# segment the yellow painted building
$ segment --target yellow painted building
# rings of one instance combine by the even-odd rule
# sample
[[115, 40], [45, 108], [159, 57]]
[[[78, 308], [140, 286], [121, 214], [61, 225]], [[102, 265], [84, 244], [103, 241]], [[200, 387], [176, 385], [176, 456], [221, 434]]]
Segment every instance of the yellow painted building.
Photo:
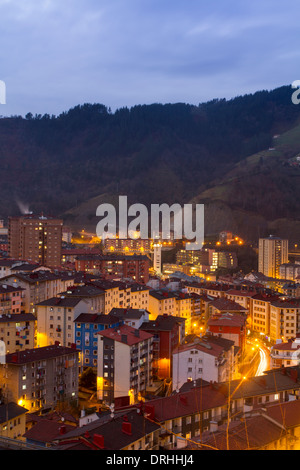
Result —
[[0, 405], [0, 436], [9, 438], [13, 439], [17, 439], [24, 440], [22, 437], [26, 430], [26, 414], [28, 410], [22, 406], [20, 406], [13, 402], [8, 403]]
[[193, 310], [192, 305], [191, 295], [187, 293], [177, 291], [157, 290], [152, 290], [149, 294], [149, 307], [148, 309], [150, 313], [149, 320], [156, 320], [157, 316], [166, 314], [182, 318], [186, 320], [186, 331], [188, 335], [191, 331], [192, 325]]
[[35, 339], [36, 319], [33, 314], [29, 313], [30, 314], [16, 314], [0, 315], [0, 341], [3, 341], [5, 345], [5, 350], [6, 354], [33, 348], [35, 344]]

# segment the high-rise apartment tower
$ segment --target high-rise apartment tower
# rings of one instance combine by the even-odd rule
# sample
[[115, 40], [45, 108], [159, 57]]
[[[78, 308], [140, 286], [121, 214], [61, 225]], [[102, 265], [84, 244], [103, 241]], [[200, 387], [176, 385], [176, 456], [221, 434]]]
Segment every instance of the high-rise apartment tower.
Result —
[[8, 239], [9, 249], [9, 256], [12, 258], [26, 260], [46, 266], [53, 267], [57, 267], [61, 265], [62, 225], [63, 227], [63, 221], [57, 218], [41, 216], [37, 216], [32, 214], [28, 214], [9, 218]]

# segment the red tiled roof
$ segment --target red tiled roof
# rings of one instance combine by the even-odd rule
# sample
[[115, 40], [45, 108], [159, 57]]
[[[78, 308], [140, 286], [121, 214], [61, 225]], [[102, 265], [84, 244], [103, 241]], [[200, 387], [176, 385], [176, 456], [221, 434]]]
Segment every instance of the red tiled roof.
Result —
[[250, 291], [234, 289], [231, 289], [227, 291], [226, 294], [231, 295], [247, 297], [253, 297], [251, 296], [256, 295], [256, 291]]
[[181, 345], [174, 349], [173, 354], [175, 354], [190, 350], [192, 350], [196, 349], [207, 354], [212, 356], [217, 357], [224, 351], [224, 348], [216, 344], [212, 343], [206, 342], [206, 345], [203, 341], [199, 343], [195, 343], [185, 344]]
[[240, 327], [246, 324], [246, 320], [243, 316], [239, 315], [231, 314], [224, 314], [222, 315], [214, 316], [208, 320], [208, 326], [235, 326]]
[[39, 360], [43, 360], [49, 358], [56, 357], [64, 355], [73, 354], [76, 352], [76, 349], [57, 345], [51, 345], [43, 347], [28, 349], [23, 351], [19, 351], [12, 353], [6, 355], [6, 363], [13, 364], [22, 364]]
[[209, 386], [205, 386], [200, 388], [195, 388], [185, 393], [178, 393], [167, 397], [154, 399], [147, 402], [147, 405], [153, 407], [154, 411], [155, 420], [159, 422], [163, 422], [167, 420], [196, 413], [198, 411], [211, 409], [223, 406], [226, 402], [226, 396], [219, 390], [213, 389]]
[[55, 420], [45, 419], [38, 422], [30, 429], [26, 432], [23, 436], [30, 440], [35, 441], [46, 443], [50, 443], [51, 442], [60, 435], [60, 430], [64, 429], [64, 432], [68, 432], [74, 429], [74, 425], [64, 424]]
[[280, 350], [285, 351], [283, 350], [290, 351], [295, 351], [299, 349], [300, 347], [300, 343], [295, 343], [294, 340], [290, 340], [288, 341], [275, 344], [272, 348], [274, 350]]
[[213, 301], [209, 304], [219, 310], [223, 310], [224, 311], [228, 310], [244, 311], [248, 309], [244, 307], [236, 302], [229, 299], [223, 298], [218, 298]]
[[[98, 332], [98, 334], [104, 337], [112, 339], [115, 341], [130, 345], [132, 345], [151, 338], [153, 335], [142, 330], [138, 330], [130, 326], [126, 325], [123, 325], [117, 328], [112, 328]], [[126, 336], [126, 341], [125, 339]]]
[[266, 409], [265, 414], [278, 422], [288, 428], [293, 427], [298, 427], [300, 422], [300, 400], [293, 400], [295, 401], [284, 402], [280, 404], [273, 405], [269, 405]]

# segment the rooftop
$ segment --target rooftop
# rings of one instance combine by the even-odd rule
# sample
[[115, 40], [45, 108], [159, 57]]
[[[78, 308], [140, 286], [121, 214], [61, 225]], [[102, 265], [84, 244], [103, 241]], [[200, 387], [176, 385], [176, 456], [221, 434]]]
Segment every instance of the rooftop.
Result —
[[210, 303], [210, 305], [220, 311], [233, 311], [231, 310], [238, 311], [245, 311], [249, 310], [238, 303], [229, 299], [223, 298], [217, 298]]
[[0, 404], [0, 423], [3, 423], [7, 421], [15, 418], [29, 411], [25, 408], [20, 406], [13, 402], [11, 402], [7, 404]]
[[151, 338], [153, 335], [142, 330], [133, 328], [133, 327], [127, 325], [123, 325], [118, 327], [105, 330], [97, 333], [104, 337], [109, 338], [121, 343], [126, 344], [130, 346]]
[[66, 347], [57, 345], [51, 345], [43, 347], [28, 349], [23, 351], [19, 351], [12, 353], [6, 355], [6, 363], [9, 364], [25, 364], [25, 363], [37, 361], [66, 355], [73, 354], [77, 352], [75, 348]]
[[171, 315], [164, 314], [162, 315], [158, 315], [156, 319], [145, 322], [141, 325], [140, 329], [144, 330], [157, 331], [172, 331], [175, 326], [183, 323], [186, 321], [184, 318]]
[[102, 417], [92, 423], [88, 424], [81, 428], [77, 428], [70, 431], [63, 435], [58, 436], [59, 448], [65, 450], [97, 450], [101, 449], [108, 450], [122, 450], [132, 443], [137, 441], [149, 434], [160, 429], [159, 425], [144, 417], [142, 413], [138, 413], [135, 409], [116, 413], [112, 419], [108, 414]]
[[133, 319], [138, 319], [142, 318], [145, 314], [149, 314], [151, 313], [147, 310], [143, 309], [127, 308], [115, 308], [117, 307], [113, 308], [112, 309], [109, 313], [110, 316], [114, 316], [120, 319], [128, 318]]
[[212, 316], [208, 321], [207, 324], [209, 326], [227, 326], [236, 327], [240, 328], [246, 324], [246, 319], [244, 316], [237, 314], [230, 313], [226, 312], [219, 315]]
[[90, 323], [97, 324], [112, 325], [116, 324], [117, 318], [113, 318], [109, 315], [93, 313], [82, 313], [73, 321], [76, 323]]
[[67, 297], [61, 296], [63, 297], [53, 297], [49, 299], [47, 299], [35, 305], [40, 306], [49, 306], [56, 307], [54, 306], [63, 307], [67, 307], [71, 308], [75, 307], [78, 303], [82, 301], [83, 299], [79, 297]]
[[16, 322], [16, 323], [28, 321], [36, 321], [36, 317], [33, 314], [29, 313], [21, 313], [17, 314], [0, 314], [0, 323], [10, 322], [12, 323]]

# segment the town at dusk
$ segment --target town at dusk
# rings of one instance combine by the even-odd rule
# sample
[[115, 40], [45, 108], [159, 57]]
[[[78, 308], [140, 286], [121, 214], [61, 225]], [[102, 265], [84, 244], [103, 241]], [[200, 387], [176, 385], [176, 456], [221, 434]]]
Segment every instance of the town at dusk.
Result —
[[0, 450], [50, 451], [44, 456], [73, 451], [100, 451], [100, 463], [143, 469], [145, 465], [172, 465], [191, 468], [201, 463], [202, 451], [300, 450], [300, 91], [298, 2], [292, 0], [288, 7], [277, 1], [227, 2], [132, 0], [0, 0], [0, 395]]

